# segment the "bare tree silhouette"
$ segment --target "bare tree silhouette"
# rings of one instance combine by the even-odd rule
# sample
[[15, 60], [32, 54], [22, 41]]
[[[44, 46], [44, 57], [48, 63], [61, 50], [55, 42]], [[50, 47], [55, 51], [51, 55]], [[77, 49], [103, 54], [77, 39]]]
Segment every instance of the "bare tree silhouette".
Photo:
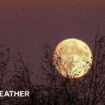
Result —
[[[88, 74], [83, 77], [78, 79], [79, 80], [75, 79], [63, 78], [62, 76], [57, 73], [53, 64], [53, 60], [52, 58], [53, 54], [53, 50], [51, 46], [48, 45], [50, 44], [45, 44], [42, 46], [42, 50], [44, 55], [43, 65], [40, 67], [44, 70], [46, 77], [47, 84], [48, 84], [46, 88], [47, 88], [47, 92], [48, 104], [51, 105], [88, 105], [103, 105], [105, 104], [104, 99], [105, 101], [105, 37], [104, 35], [97, 32], [96, 35], [94, 44], [93, 59], [93, 63], [91, 69]], [[59, 63], [61, 59], [58, 57]], [[64, 67], [63, 64], [62, 67]], [[58, 65], [59, 67], [59, 64]]]
[[[67, 74], [67, 77], [62, 77], [56, 69], [53, 63], [53, 50], [51, 46], [47, 43], [42, 45], [43, 58], [41, 66], [41, 70], [43, 71], [41, 80], [43, 81], [43, 79], [45, 80], [44, 84], [37, 84], [33, 86], [33, 85], [30, 78], [31, 78], [31, 70], [30, 66], [25, 63], [20, 53], [16, 54], [15, 56], [11, 54], [10, 49], [0, 50], [0, 90], [29, 90], [30, 92], [30, 97], [26, 98], [10, 98], [6, 97], [4, 98], [0, 98], [0, 105], [49, 105], [105, 105], [105, 56], [105, 37], [104, 35], [97, 32], [96, 35], [94, 43], [93, 57], [93, 61], [91, 69], [86, 75], [80, 78], [77, 79], [73, 78], [71, 80]], [[57, 60], [61, 61], [61, 57], [60, 59], [59, 55]], [[68, 66], [70, 67], [72, 66], [68, 61]], [[64, 65], [62, 65], [63, 69], [67, 70], [66, 69]]]
[[31, 97], [33, 93], [33, 87], [31, 81], [31, 69], [29, 65], [28, 65], [24, 62], [20, 53], [13, 55], [10, 50], [11, 49], [5, 49], [7, 48], [3, 47], [0, 50], [0, 91], [8, 91], [10, 90], [19, 91], [23, 90], [21, 91], [29, 90], [30, 92], [30, 97], [28, 98], [10, 97], [12, 98], [8, 97], [0, 97], [0, 105], [8, 105], [6, 104], [15, 105], [33, 105], [32, 102], [32, 97]]

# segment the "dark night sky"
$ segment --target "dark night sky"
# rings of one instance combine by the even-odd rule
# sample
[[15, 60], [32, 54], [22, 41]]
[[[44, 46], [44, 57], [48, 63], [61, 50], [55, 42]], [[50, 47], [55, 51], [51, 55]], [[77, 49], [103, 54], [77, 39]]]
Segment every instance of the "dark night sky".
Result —
[[93, 42], [96, 30], [98, 24], [100, 27], [102, 32], [104, 32], [105, 26], [105, 0], [36, 0], [0, 0], [0, 42], [11, 48], [15, 51], [20, 51], [26, 61], [32, 63], [32, 64], [34, 68], [35, 75], [34, 74], [34, 79], [36, 79], [36, 75], [38, 79], [40, 76], [40, 72], [39, 74], [38, 69], [40, 67], [41, 57], [42, 59], [41, 53], [41, 49], [38, 47], [45, 42], [51, 43], [54, 47], [60, 41], [64, 39], [72, 37], [81, 39], [82, 40], [88, 43], [91, 47], [93, 46]]

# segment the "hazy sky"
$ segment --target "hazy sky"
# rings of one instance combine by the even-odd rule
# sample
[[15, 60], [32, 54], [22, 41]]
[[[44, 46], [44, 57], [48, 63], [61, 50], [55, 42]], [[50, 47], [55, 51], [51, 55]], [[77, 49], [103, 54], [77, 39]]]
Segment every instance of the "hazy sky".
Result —
[[14, 7], [18, 6], [16, 7], [21, 6], [34, 6], [38, 7], [53, 6], [66, 6], [69, 5], [67, 6], [76, 5], [92, 5], [90, 6], [94, 5], [92, 6], [99, 5], [104, 5], [105, 1], [103, 0], [1, 0], [0, 2], [0, 6], [3, 7]]
[[64, 39], [72, 37], [77, 38], [78, 38], [85, 41], [92, 47], [95, 34], [97, 26], [100, 25], [102, 32], [104, 32], [105, 26], [105, 0], [0, 0], [0, 42], [5, 44], [7, 46], [17, 51], [21, 51], [22, 54], [25, 60], [33, 64], [35, 73], [39, 74], [37, 76], [39, 77], [40, 73], [38, 71], [39, 66], [40, 68], [41, 57], [42, 59], [41, 53], [41, 49], [38, 47], [45, 42], [51, 43], [54, 47], [60, 41]]

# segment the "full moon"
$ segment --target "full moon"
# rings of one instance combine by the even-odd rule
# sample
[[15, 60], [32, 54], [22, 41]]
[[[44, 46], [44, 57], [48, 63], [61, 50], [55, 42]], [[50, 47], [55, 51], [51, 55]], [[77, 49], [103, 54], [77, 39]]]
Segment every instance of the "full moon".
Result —
[[75, 78], [79, 78], [85, 75], [90, 70], [92, 63], [92, 54], [91, 50], [88, 45], [84, 42], [78, 39], [68, 39], [64, 40], [57, 45], [54, 51], [53, 58], [53, 63], [56, 69], [62, 76], [67, 77], [72, 79]]

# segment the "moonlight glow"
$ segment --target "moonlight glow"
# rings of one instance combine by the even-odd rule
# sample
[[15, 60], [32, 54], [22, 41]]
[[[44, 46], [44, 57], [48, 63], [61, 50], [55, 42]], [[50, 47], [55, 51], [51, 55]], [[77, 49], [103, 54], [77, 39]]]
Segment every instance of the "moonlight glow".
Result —
[[61, 75], [65, 77], [73, 78], [77, 78], [81, 77], [86, 74], [89, 70], [91, 66], [92, 62], [92, 53], [88, 45], [82, 41], [77, 39], [67, 39], [59, 43], [55, 49], [53, 57], [53, 62], [56, 68]]

